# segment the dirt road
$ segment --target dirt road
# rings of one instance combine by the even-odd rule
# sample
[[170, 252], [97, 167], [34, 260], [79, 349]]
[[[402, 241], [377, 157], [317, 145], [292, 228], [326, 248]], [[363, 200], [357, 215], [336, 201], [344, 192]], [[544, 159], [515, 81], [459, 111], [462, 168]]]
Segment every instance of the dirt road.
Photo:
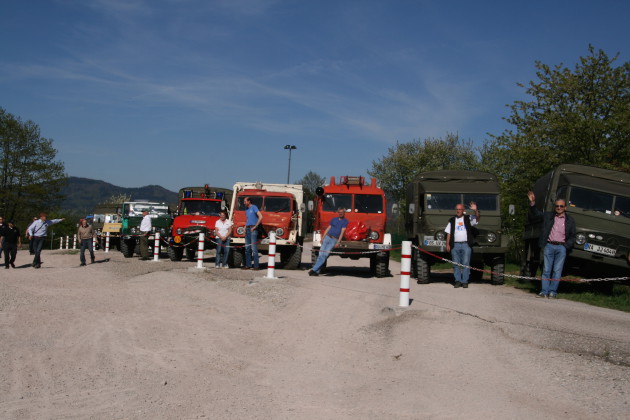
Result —
[[398, 304], [399, 264], [392, 262], [393, 277], [383, 279], [369, 278], [366, 263], [330, 258], [329, 276], [309, 277], [306, 271], [276, 271], [277, 279], [264, 279], [265, 271], [194, 269], [196, 263], [126, 259], [116, 252], [97, 252], [97, 263], [79, 268], [79, 256], [45, 250], [42, 269], [31, 269], [29, 252], [19, 251], [18, 268], [0, 271], [0, 419], [473, 419], [626, 419], [630, 410], [630, 314], [567, 301], [536, 299], [530, 294], [504, 286], [473, 283], [469, 289], [456, 289], [444, 282], [412, 286], [410, 310], [400, 313], [393, 310]]

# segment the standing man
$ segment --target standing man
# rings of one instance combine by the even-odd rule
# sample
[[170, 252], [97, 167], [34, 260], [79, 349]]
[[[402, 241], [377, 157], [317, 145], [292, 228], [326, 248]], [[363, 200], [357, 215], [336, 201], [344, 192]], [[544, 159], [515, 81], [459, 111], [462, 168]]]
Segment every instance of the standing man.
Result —
[[40, 213], [39, 218], [30, 225], [28, 229], [28, 237], [30, 241], [33, 241], [34, 257], [32, 265], [35, 268], [41, 268], [41, 260], [40, 256], [46, 238], [48, 226], [59, 223], [65, 219], [59, 219], [47, 220], [47, 213]]
[[[32, 221], [27, 228], [26, 232], [25, 233], [25, 238], [28, 238], [28, 230], [32, 224], [38, 220], [38, 216], [34, 216]], [[29, 251], [30, 255], [34, 255], [35, 253], [33, 245], [33, 241], [29, 241]]]
[[143, 217], [140, 226], [140, 231], [139, 244], [140, 250], [141, 260], [149, 260], [148, 242], [149, 238], [152, 228], [152, 222], [148, 210], [143, 210], [142, 213]]
[[446, 235], [446, 246], [447, 252], [451, 252], [453, 262], [455, 262], [453, 270], [454, 274], [454, 287], [457, 288], [461, 287], [468, 288], [470, 272], [469, 268], [474, 240], [474, 236], [472, 227], [476, 225], [480, 219], [480, 214], [475, 202], [471, 202], [469, 206], [475, 213], [475, 215], [464, 215], [464, 204], [457, 204], [455, 208], [456, 215], [450, 219], [448, 224], [445, 229]]
[[332, 249], [342, 241], [345, 231], [349, 222], [345, 217], [345, 209], [341, 207], [337, 209], [338, 217], [333, 218], [328, 226], [322, 236], [323, 238], [322, 242], [316, 262], [309, 272], [309, 276], [319, 276], [321, 268], [324, 264], [329, 256]]
[[[3, 232], [6, 227], [5, 223], [4, 225], [3, 217], [1, 215], [0, 218], [0, 254], [3, 247]], [[6, 264], [6, 260], [5, 258], [5, 262]]]
[[95, 261], [95, 258], [93, 250], [93, 242], [94, 234], [92, 226], [87, 224], [87, 219], [81, 219], [79, 227], [77, 233], [80, 243], [80, 266], [86, 266], [85, 251], [88, 248], [90, 255], [92, 265]]
[[530, 215], [534, 216], [543, 217], [543, 226], [541, 235], [539, 239], [539, 247], [543, 249], [544, 263], [542, 277], [542, 286], [541, 291], [536, 297], [542, 298], [546, 297], [551, 298], [556, 298], [560, 280], [562, 276], [563, 265], [567, 254], [572, 248], [575, 241], [576, 233], [576, 224], [573, 218], [565, 213], [566, 203], [563, 199], [556, 200], [554, 204], [555, 212], [543, 212], [535, 207], [535, 194], [531, 191], [527, 193], [530, 205]]
[[[258, 228], [262, 222], [263, 217], [257, 206], [252, 203], [250, 197], [244, 197], [244, 203], [247, 208], [245, 212], [246, 214], [245, 248], [245, 266], [241, 269], [248, 269], [252, 268], [255, 270], [259, 270], [258, 240]], [[253, 259], [253, 268], [252, 265], [252, 257]]]
[[232, 227], [233, 225], [231, 221], [227, 219], [227, 212], [224, 210], [220, 210], [220, 219], [215, 222], [216, 250], [216, 256], [215, 258], [216, 268], [228, 268], [228, 259], [230, 240], [232, 233]]
[[9, 266], [15, 268], [15, 262], [17, 251], [21, 246], [21, 240], [20, 233], [19, 229], [15, 226], [13, 221], [9, 221], [7, 226], [3, 226], [0, 234], [2, 241], [2, 248], [4, 252], [5, 264], [5, 269], [9, 269]]

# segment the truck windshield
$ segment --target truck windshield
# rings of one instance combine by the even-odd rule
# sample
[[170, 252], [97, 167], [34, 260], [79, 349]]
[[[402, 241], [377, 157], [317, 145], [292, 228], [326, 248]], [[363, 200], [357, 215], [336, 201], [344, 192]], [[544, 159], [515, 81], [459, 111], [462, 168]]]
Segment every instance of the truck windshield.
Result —
[[218, 216], [221, 209], [221, 202], [215, 201], [195, 200], [193, 201], [183, 201], [180, 210], [182, 214], [195, 215]]
[[615, 215], [616, 216], [630, 217], [630, 198], [599, 191], [596, 191], [580, 187], [572, 186], [568, 203], [569, 207], [576, 207], [581, 209]]
[[290, 212], [291, 208], [291, 200], [287, 197], [265, 197], [263, 210], [267, 212], [281, 212], [283, 213]]
[[383, 214], [383, 197], [379, 195], [356, 194], [355, 197], [354, 208], [355, 212], [360, 213], [376, 213]]
[[[253, 205], [255, 205], [260, 211], [263, 207], [263, 197], [261, 196], [249, 196], [250, 199]], [[238, 209], [239, 211], [243, 211], [247, 210], [247, 208], [244, 203], [244, 198], [248, 196], [240, 196], [242, 197], [238, 197]]]
[[343, 208], [348, 212], [352, 211], [352, 194], [325, 194], [323, 198], [323, 211], [332, 212], [336, 212], [338, 208]]
[[457, 204], [461, 204], [461, 194], [455, 193], [437, 193], [431, 194], [426, 194], [427, 209], [432, 210], [453, 210]]
[[479, 210], [492, 211], [496, 211], [498, 204], [498, 196], [495, 194], [464, 194], [463, 203], [468, 207], [471, 202], [475, 202]]
[[148, 211], [150, 215], [158, 215], [156, 216], [168, 215], [168, 206], [164, 205], [158, 205], [150, 203], [132, 203], [124, 205], [124, 213], [129, 216], [141, 216], [143, 211]]

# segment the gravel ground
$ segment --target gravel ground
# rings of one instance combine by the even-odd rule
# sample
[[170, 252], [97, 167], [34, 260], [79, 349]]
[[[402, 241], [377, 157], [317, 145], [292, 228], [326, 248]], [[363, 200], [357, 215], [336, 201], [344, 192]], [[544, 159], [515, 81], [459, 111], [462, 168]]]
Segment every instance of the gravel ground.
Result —
[[[0, 271], [0, 374], [0, 419], [460, 419], [626, 419], [630, 410], [630, 314], [562, 300], [535, 299], [532, 294], [508, 287], [473, 283], [469, 289], [455, 289], [441, 279], [428, 285], [412, 285], [410, 309], [397, 309], [400, 265], [392, 261], [392, 278], [371, 279], [366, 262], [330, 258], [328, 276], [309, 277], [305, 270], [276, 270], [276, 279], [265, 278], [266, 271], [196, 269], [196, 262], [144, 261], [123, 258], [120, 253], [97, 251], [97, 262], [81, 268], [75, 251], [44, 251], [42, 269], [31, 269], [28, 251], [19, 251], [16, 268]], [[213, 267], [212, 252], [208, 252], [205, 267]]]

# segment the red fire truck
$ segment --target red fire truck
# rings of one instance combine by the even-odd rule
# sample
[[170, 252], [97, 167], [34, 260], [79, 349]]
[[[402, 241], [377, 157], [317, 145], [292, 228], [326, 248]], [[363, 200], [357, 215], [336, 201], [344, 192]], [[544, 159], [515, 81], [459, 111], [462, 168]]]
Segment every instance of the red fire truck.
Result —
[[322, 240], [321, 236], [333, 218], [338, 217], [337, 210], [344, 207], [349, 222], [344, 237], [339, 246], [334, 248], [331, 256], [338, 256], [355, 260], [362, 258], [369, 258], [372, 275], [378, 277], [384, 277], [389, 275], [389, 253], [391, 249], [391, 234], [385, 232], [386, 228], [386, 200], [384, 191], [377, 186], [377, 180], [373, 177], [370, 184], [366, 184], [364, 177], [352, 176], [341, 176], [338, 183], [333, 175], [329, 184], [317, 189], [314, 207], [313, 246], [311, 260], [315, 263]]
[[245, 262], [245, 235], [246, 219], [244, 198], [249, 197], [252, 203], [257, 206], [263, 216], [262, 225], [263, 234], [258, 236], [259, 243], [258, 250], [263, 255], [268, 254], [269, 246], [269, 240], [268, 233], [273, 230], [276, 235], [276, 254], [280, 255], [279, 262], [280, 268], [294, 270], [300, 267], [305, 225], [303, 221], [306, 207], [303, 201], [303, 185], [289, 184], [271, 184], [259, 182], [238, 182], [234, 185], [232, 199], [230, 219], [233, 223], [233, 234], [231, 243], [234, 248], [230, 254], [229, 261], [230, 267], [239, 267]]
[[202, 231], [206, 236], [205, 249], [215, 249], [214, 232], [215, 224], [219, 217], [219, 213], [222, 209], [226, 209], [226, 203], [231, 199], [232, 191], [228, 189], [209, 187], [207, 183], [202, 187], [186, 187], [179, 190], [179, 202], [177, 212], [173, 221], [171, 236], [168, 241], [168, 255], [172, 261], [180, 261], [185, 251], [188, 260], [194, 260], [198, 249], [197, 239]]

